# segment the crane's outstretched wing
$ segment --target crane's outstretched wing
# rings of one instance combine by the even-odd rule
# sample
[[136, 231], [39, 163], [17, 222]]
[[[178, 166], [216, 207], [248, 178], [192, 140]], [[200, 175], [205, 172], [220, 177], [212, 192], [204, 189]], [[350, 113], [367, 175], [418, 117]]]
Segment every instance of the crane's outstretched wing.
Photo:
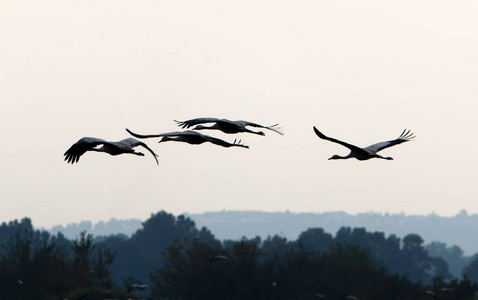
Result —
[[248, 126], [260, 128], [264, 128], [275, 132], [281, 135], [285, 135], [284, 134], [281, 127], [276, 127], [280, 124], [278, 123], [268, 126], [264, 126], [259, 124], [247, 121], [239, 120], [241, 121], [235, 121], [242, 124], [245, 126]]
[[141, 146], [148, 150], [153, 156], [159, 166], [159, 162], [157, 158], [158, 156], [155, 152], [144, 143], [136, 139], [132, 138], [126, 138], [128, 139], [121, 140], [120, 143], [124, 143], [130, 145], [132, 148], [137, 146]]
[[200, 124], [218, 122], [226, 122], [230, 120], [221, 119], [217, 118], [194, 118], [196, 119], [192, 119], [184, 121], [180, 121], [174, 120], [177, 124], [179, 126], [184, 129], [185, 128], [189, 128], [196, 125]]
[[126, 128], [127, 129], [125, 130], [133, 136], [137, 138], [145, 139], [146, 138], [165, 137], [166, 136], [185, 136], [189, 135], [204, 136], [200, 133], [195, 131], [190, 130], [182, 131], [178, 131], [165, 133], [149, 135], [143, 135], [135, 133]]
[[383, 142], [380, 142], [369, 146], [365, 148], [364, 149], [368, 151], [371, 151], [375, 153], [392, 146], [400, 144], [404, 142], [407, 142], [415, 138], [414, 134], [409, 131], [411, 130], [404, 129], [400, 136], [397, 139]]
[[264, 128], [275, 132], [281, 135], [283, 135], [282, 129], [276, 126], [280, 125], [278, 123], [270, 126], [265, 126], [255, 123], [243, 120], [233, 121], [227, 119], [211, 118], [197, 118], [184, 121], [180, 121], [174, 120], [180, 127], [185, 128], [189, 128], [195, 125], [207, 123], [217, 123], [221, 124], [221, 123], [225, 124], [229, 126], [235, 126], [239, 128], [245, 128], [245, 126], [249, 126], [253, 127]]
[[70, 147], [64, 154], [65, 158], [64, 160], [72, 164], [79, 161], [80, 157], [86, 152], [92, 149], [101, 144], [106, 144], [110, 143], [102, 139], [90, 137], [84, 137]]
[[314, 128], [313, 126], [314, 131], [319, 138], [333, 142], [341, 145], [346, 147], [352, 151], [359, 153], [363, 151], [365, 151], [361, 148], [356, 146], [339, 140], [329, 137], [328, 137], [323, 134], [314, 126]]

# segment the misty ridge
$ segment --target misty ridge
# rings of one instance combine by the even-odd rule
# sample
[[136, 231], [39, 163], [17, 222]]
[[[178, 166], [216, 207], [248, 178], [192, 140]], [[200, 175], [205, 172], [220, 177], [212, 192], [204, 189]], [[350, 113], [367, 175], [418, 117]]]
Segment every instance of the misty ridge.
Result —
[[[291, 240], [297, 239], [302, 232], [310, 228], [321, 228], [328, 233], [335, 233], [342, 227], [364, 227], [369, 231], [376, 231], [383, 232], [388, 235], [392, 234], [402, 237], [411, 233], [416, 233], [424, 239], [426, 244], [436, 241], [450, 245], [457, 245], [469, 256], [474, 255], [478, 250], [478, 240], [469, 238], [478, 235], [478, 214], [468, 214], [466, 210], [462, 210], [454, 216], [450, 217], [439, 216], [433, 213], [425, 216], [414, 215], [367, 212], [354, 215], [343, 212], [308, 213], [278, 212], [244, 211], [225, 211], [208, 212], [197, 214], [182, 214], [193, 220], [198, 227], [206, 227], [214, 233], [215, 237], [221, 240], [260, 237], [264, 239], [269, 236], [278, 235]], [[78, 236], [83, 230], [97, 237], [120, 234], [130, 236], [141, 228], [143, 220], [137, 219], [118, 220], [114, 219], [93, 223], [89, 221], [83, 221], [79, 223], [72, 223], [65, 226], [60, 225], [54, 226], [50, 229], [43, 229], [53, 234], [60, 232], [68, 238], [72, 239]]]

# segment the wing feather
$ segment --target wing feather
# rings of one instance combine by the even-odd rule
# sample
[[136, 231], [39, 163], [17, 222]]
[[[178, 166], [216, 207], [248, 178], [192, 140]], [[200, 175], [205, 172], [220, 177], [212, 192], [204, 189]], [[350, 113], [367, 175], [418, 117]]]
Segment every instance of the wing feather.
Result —
[[365, 151], [361, 148], [356, 146], [339, 140], [329, 137], [326, 136], [322, 133], [314, 126], [314, 128], [313, 126], [314, 131], [319, 138], [333, 142], [341, 145], [346, 147], [352, 151], [359, 152]]
[[179, 126], [184, 129], [187, 128], [200, 124], [217, 122], [222, 121], [229, 121], [227, 120], [215, 118], [194, 118], [196, 119], [192, 119], [184, 121], [180, 121], [174, 120], [177, 124]]
[[158, 134], [148, 135], [144, 135], [138, 134], [133, 132], [127, 128], [125, 130], [133, 136], [137, 138], [145, 139], [146, 138], [164, 137], [167, 136], [183, 136], [190, 135], [203, 136], [201, 133], [194, 131], [191, 130], [181, 131], [170, 132]]
[[108, 144], [110, 143], [102, 139], [91, 137], [83, 137], [70, 147], [64, 154], [65, 157], [64, 160], [72, 164], [78, 162], [80, 158], [83, 154], [101, 144]]
[[364, 149], [368, 151], [372, 151], [372, 152], [376, 153], [384, 149], [412, 140], [415, 136], [414, 134], [409, 131], [411, 130], [404, 129], [403, 131], [397, 139], [388, 141], [380, 142], [369, 146], [365, 148]]

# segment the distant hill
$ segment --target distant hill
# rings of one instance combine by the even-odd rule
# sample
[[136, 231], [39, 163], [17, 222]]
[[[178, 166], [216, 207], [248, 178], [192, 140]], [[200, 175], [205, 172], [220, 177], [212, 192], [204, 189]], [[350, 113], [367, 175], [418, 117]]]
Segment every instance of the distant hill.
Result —
[[118, 220], [114, 218], [106, 222], [101, 221], [94, 224], [90, 221], [83, 221], [79, 223], [71, 223], [65, 226], [59, 225], [54, 226], [50, 229], [44, 229], [52, 234], [56, 234], [60, 232], [69, 239], [74, 239], [78, 237], [82, 231], [86, 231], [96, 237], [101, 236], [115, 235], [120, 233], [125, 235], [130, 236], [140, 228], [143, 221], [144, 220], [136, 219]]
[[278, 234], [289, 239], [296, 239], [301, 232], [308, 228], [315, 227], [323, 228], [327, 232], [335, 234], [342, 226], [355, 227], [364, 227], [369, 231], [378, 231], [403, 237], [410, 233], [417, 233], [424, 239], [426, 244], [436, 241], [440, 241], [449, 245], [456, 245], [465, 251], [466, 256], [478, 253], [478, 241], [472, 237], [478, 236], [478, 214], [469, 215], [464, 209], [454, 216], [450, 217], [445, 217], [432, 214], [426, 216], [398, 214], [378, 213], [370, 212], [353, 215], [342, 212], [308, 213], [276, 212], [271, 213], [254, 211], [232, 211], [210, 212], [199, 214], [186, 214], [200, 226], [206, 226], [218, 239], [237, 239], [243, 236], [252, 237], [258, 235], [262, 237]]
[[[198, 228], [205, 226], [220, 240], [229, 239], [237, 240], [244, 236], [250, 238], [257, 236], [264, 238], [278, 234], [294, 241], [301, 232], [309, 228], [319, 227], [330, 233], [335, 234], [339, 228], [344, 226], [353, 227], [364, 227], [369, 231], [378, 231], [402, 237], [410, 233], [417, 233], [424, 239], [426, 244], [436, 241], [440, 241], [449, 245], [456, 245], [465, 251], [466, 256], [478, 252], [478, 242], [475, 238], [478, 234], [478, 215], [470, 214], [463, 210], [451, 217], [445, 217], [432, 214], [426, 216], [367, 212], [355, 215], [342, 212], [308, 213], [276, 212], [244, 211], [230, 211], [208, 212], [197, 214], [183, 214], [194, 220]], [[106, 222], [99, 222], [94, 224], [89, 221], [85, 221], [64, 226], [56, 226], [47, 230], [54, 234], [60, 231], [68, 238], [75, 238], [83, 229], [97, 237], [101, 236], [121, 233], [129, 236], [141, 227], [142, 220], [137, 219], [121, 220], [112, 219]]]

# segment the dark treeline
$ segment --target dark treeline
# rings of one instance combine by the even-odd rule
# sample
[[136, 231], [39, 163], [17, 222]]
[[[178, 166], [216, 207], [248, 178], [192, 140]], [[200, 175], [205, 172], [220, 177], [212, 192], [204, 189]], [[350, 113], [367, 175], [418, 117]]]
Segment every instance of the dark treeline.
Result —
[[[60, 233], [52, 235], [45, 231], [35, 230], [28, 218], [0, 225], [0, 299], [76, 299], [86, 295], [83, 299], [136, 299], [148, 297], [155, 299], [316, 299], [324, 295], [329, 299], [345, 299], [348, 295], [361, 299], [428, 299], [427, 290], [437, 294], [438, 299], [473, 299], [478, 288], [475, 283], [478, 279], [478, 259], [472, 259], [464, 268], [464, 277], [456, 278], [450, 272], [448, 261], [463, 263], [459, 249], [437, 242], [426, 247], [422, 238], [416, 234], [409, 234], [402, 239], [394, 235], [387, 236], [381, 232], [369, 232], [364, 228], [341, 227], [334, 236], [320, 228], [311, 228], [301, 233], [296, 240], [290, 241], [278, 235], [237, 240], [219, 240], [205, 227], [198, 229], [192, 220], [183, 216], [176, 217], [163, 211], [151, 216], [132, 236], [116, 235], [96, 238], [84, 231], [73, 240], [67, 239]], [[134, 283], [148, 284], [148, 290], [127, 292], [127, 287]], [[209, 259], [219, 255], [219, 259]]]

